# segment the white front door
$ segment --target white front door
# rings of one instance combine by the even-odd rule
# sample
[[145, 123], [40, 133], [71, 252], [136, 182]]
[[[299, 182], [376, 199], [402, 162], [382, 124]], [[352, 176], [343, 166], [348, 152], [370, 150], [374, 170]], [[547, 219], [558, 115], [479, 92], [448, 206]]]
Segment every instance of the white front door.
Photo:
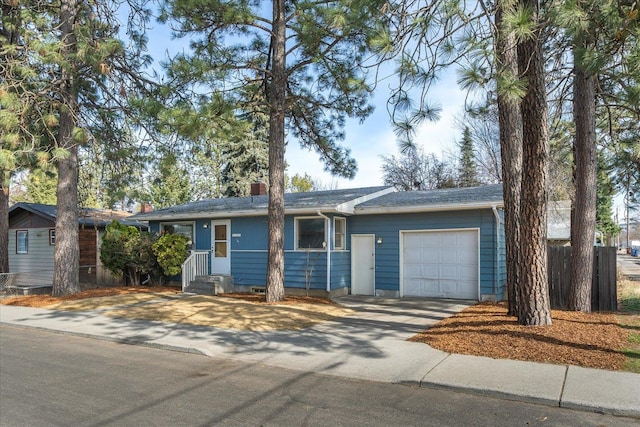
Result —
[[375, 295], [375, 235], [351, 235], [351, 294], [356, 295]]
[[230, 240], [231, 220], [213, 220], [211, 223], [212, 242], [211, 253], [211, 274], [231, 274], [230, 253]]

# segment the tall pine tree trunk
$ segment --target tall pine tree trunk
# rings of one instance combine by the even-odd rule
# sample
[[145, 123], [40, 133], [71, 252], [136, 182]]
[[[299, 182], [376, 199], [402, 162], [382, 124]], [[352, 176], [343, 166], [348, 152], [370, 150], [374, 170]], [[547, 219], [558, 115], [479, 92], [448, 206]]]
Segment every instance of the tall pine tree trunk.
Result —
[[62, 0], [60, 12], [60, 23], [61, 41], [63, 57], [68, 61], [69, 67], [62, 67], [60, 79], [60, 92], [62, 100], [62, 106], [60, 110], [58, 144], [67, 151], [68, 155], [64, 158], [58, 159], [57, 212], [56, 221], [56, 239], [54, 251], [54, 271], [52, 295], [56, 296], [80, 292], [79, 281], [79, 246], [78, 213], [77, 203], [78, 169], [77, 144], [74, 140], [74, 130], [76, 126], [78, 109], [78, 98], [75, 61], [75, 54], [77, 50], [76, 39], [73, 28], [76, 18], [78, 5], [76, 0]]
[[521, 105], [523, 128], [523, 171], [521, 187], [520, 233], [521, 262], [519, 323], [525, 325], [552, 325], [548, 289], [547, 264], [547, 181], [549, 150], [545, 79], [541, 43], [541, 25], [539, 17], [539, 6], [537, 0], [520, 0], [520, 6], [532, 13], [531, 19], [535, 26], [532, 36], [520, 41], [518, 45], [518, 63], [519, 73], [527, 82], [527, 89]]
[[575, 164], [575, 198], [571, 229], [572, 242], [571, 281], [568, 298], [568, 310], [591, 312], [591, 292], [593, 271], [597, 189], [597, 164], [595, 124], [595, 76], [585, 70], [579, 53], [574, 50], [574, 80], [573, 101], [574, 119], [576, 130], [574, 146]]
[[8, 247], [9, 239], [9, 220], [8, 216], [9, 202], [9, 174], [6, 172], [0, 172], [0, 250], [0, 273], [9, 273]]
[[[508, 88], [502, 87], [499, 82], [497, 99], [499, 115], [499, 131], [501, 155], [503, 190], [503, 196], [505, 208], [505, 230], [506, 250], [508, 315], [517, 317], [519, 304], [518, 287], [521, 261], [520, 252], [520, 200], [522, 168], [522, 118], [519, 101], [514, 94], [508, 93]], [[498, 2], [495, 19], [496, 23], [496, 58], [499, 76], [498, 82], [514, 80], [518, 74], [517, 49], [517, 43], [514, 35], [507, 30], [503, 21], [504, 12], [508, 2], [503, 0]]]
[[273, 0], [272, 64], [269, 91], [270, 121], [269, 126], [269, 182], [268, 233], [268, 259], [266, 293], [266, 299], [269, 303], [284, 300], [284, 222], [285, 218], [284, 195], [284, 179], [285, 127], [286, 89], [286, 39], [285, 0]]

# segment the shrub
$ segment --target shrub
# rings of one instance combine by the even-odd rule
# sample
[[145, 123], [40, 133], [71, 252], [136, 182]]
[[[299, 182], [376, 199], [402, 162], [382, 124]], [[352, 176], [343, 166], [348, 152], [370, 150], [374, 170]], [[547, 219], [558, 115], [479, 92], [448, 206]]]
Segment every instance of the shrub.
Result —
[[164, 234], [157, 239], [152, 245], [153, 252], [155, 255], [158, 263], [166, 276], [173, 276], [180, 273], [182, 264], [188, 256], [188, 252], [187, 248], [188, 244], [188, 240], [185, 236], [177, 234]]

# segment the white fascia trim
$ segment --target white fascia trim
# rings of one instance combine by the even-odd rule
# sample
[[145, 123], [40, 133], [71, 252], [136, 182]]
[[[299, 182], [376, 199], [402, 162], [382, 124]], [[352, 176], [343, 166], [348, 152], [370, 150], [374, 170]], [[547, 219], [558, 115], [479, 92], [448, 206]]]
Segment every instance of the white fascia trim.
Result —
[[[204, 211], [195, 213], [190, 213], [172, 214], [170, 213], [152, 216], [146, 216], [138, 221], [180, 221], [202, 219], [226, 219], [239, 217], [268, 216], [268, 209], [255, 209], [253, 210], [246, 210], [215, 212], [208, 212]], [[285, 215], [311, 215], [316, 216], [319, 209], [326, 213], [348, 214], [347, 212], [343, 212], [334, 206], [322, 207], [287, 209], [285, 208]]]
[[336, 212], [341, 213], [350, 214], [354, 214], [357, 205], [382, 196], [396, 191], [395, 187], [389, 187], [374, 193], [371, 193], [349, 201], [336, 206]]
[[503, 207], [503, 203], [493, 203], [482, 202], [478, 203], [451, 204], [439, 205], [406, 206], [404, 206], [371, 207], [371, 208], [357, 208], [355, 214], [360, 215], [382, 214], [395, 213], [421, 213], [428, 212], [453, 211], [483, 209], [492, 209], [494, 206], [499, 207]]

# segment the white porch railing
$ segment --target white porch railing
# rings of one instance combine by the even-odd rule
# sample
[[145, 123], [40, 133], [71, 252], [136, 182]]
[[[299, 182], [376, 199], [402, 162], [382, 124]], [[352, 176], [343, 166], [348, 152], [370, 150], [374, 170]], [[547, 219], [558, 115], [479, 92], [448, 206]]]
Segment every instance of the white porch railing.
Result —
[[182, 265], [181, 278], [182, 276], [182, 289], [183, 293], [188, 284], [198, 276], [208, 275], [209, 255], [209, 251], [191, 251], [191, 253]]

